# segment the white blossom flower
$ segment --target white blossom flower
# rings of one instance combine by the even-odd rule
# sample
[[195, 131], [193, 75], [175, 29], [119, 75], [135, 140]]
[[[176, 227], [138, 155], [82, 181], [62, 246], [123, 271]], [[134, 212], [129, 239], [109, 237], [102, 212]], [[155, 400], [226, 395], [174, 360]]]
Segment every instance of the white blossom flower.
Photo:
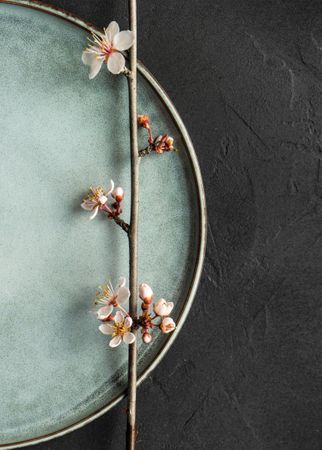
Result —
[[97, 312], [97, 318], [100, 320], [106, 320], [112, 313], [114, 307], [119, 306], [126, 303], [130, 297], [130, 293], [129, 288], [125, 287], [126, 281], [125, 277], [121, 277], [115, 291], [110, 281], [107, 285], [99, 286], [99, 290], [96, 295], [96, 304], [104, 305]]
[[122, 341], [127, 344], [132, 344], [135, 340], [135, 335], [131, 331], [131, 329], [133, 322], [131, 317], [127, 316], [120, 311], [118, 311], [115, 316], [114, 323], [113, 325], [108, 323], [104, 323], [100, 325], [99, 330], [104, 334], [113, 336], [109, 344], [110, 347], [117, 347]]
[[167, 302], [165, 299], [161, 298], [153, 305], [154, 312], [159, 316], [169, 316], [174, 306], [173, 302]]
[[176, 328], [176, 324], [175, 323], [171, 317], [164, 317], [160, 325], [160, 328], [163, 333], [168, 333], [172, 331]]
[[134, 34], [131, 30], [121, 31], [120, 33], [119, 25], [113, 20], [104, 31], [104, 33], [92, 33], [93, 40], [90, 41], [91, 43], [89, 47], [83, 52], [82, 57], [83, 64], [90, 66], [89, 78], [92, 79], [98, 74], [102, 66], [103, 62], [105, 62], [109, 71], [114, 74], [119, 74], [125, 69], [125, 58], [121, 52], [129, 49], [134, 44]]
[[93, 211], [93, 213], [90, 217], [90, 220], [93, 220], [96, 216], [99, 210], [105, 206], [107, 210], [109, 209], [106, 205], [109, 196], [114, 188], [114, 184], [113, 180], [110, 180], [110, 185], [109, 189], [106, 193], [103, 188], [99, 186], [97, 187], [90, 187], [90, 192], [87, 197], [82, 200], [81, 207], [88, 211]]

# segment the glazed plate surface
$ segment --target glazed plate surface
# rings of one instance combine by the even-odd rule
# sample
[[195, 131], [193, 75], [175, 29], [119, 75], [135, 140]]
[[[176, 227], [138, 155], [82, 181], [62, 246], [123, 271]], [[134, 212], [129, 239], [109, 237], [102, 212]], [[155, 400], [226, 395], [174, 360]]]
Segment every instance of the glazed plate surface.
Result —
[[[110, 178], [125, 188], [124, 219], [129, 221], [130, 203], [130, 182], [128, 92], [126, 77], [110, 75], [104, 67], [95, 80], [88, 81], [88, 69], [81, 63], [81, 53], [85, 46], [89, 28], [82, 22], [46, 7], [31, 7], [30, 2], [22, 2], [18, 5], [0, 2], [0, 57], [1, 61], [0, 84], [1, 115], [0, 120], [0, 185], [1, 207], [0, 234], [0, 322], [0, 446], [10, 448], [37, 442], [62, 434], [86, 423], [110, 408], [123, 396], [126, 385], [127, 347], [108, 350], [108, 339], [98, 331], [98, 322], [91, 310], [96, 287], [109, 279], [115, 283], [122, 274], [128, 278], [128, 244], [124, 232], [112, 222], [100, 217], [91, 222], [87, 213], [80, 208], [80, 203], [90, 184], [107, 186]], [[199, 279], [204, 249], [204, 198], [198, 166], [190, 140], [172, 104], [145, 68], [140, 66], [138, 112], [150, 115], [155, 133], [168, 133], [175, 138], [178, 153], [148, 156], [141, 161], [139, 282], [145, 281], [153, 287], [155, 295], [175, 302], [174, 318], [179, 323], [175, 335], [155, 339], [152, 345], [139, 347], [139, 373], [141, 380], [153, 368], [174, 340], [188, 312]], [[139, 130], [139, 143], [142, 148], [146, 142], [144, 130]]]

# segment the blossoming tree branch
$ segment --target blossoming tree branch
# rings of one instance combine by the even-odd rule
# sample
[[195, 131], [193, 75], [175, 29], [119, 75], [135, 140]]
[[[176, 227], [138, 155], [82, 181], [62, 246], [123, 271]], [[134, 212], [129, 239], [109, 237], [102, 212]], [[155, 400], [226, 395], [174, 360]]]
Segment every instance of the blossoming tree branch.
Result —
[[[143, 281], [139, 286], [137, 277], [138, 251], [138, 229], [139, 167], [140, 159], [153, 153], [159, 154], [174, 151], [174, 142], [170, 135], [165, 134], [154, 137], [149, 117], [145, 115], [137, 115], [137, 39], [136, 0], [129, 0], [129, 7], [131, 30], [120, 31], [119, 26], [114, 20], [101, 32], [93, 32], [89, 45], [82, 54], [82, 62], [89, 67], [89, 79], [95, 78], [104, 66], [114, 75], [122, 74], [128, 79], [131, 146], [131, 217], [129, 225], [122, 218], [122, 202], [124, 198], [124, 191], [122, 187], [118, 186], [111, 180], [107, 190], [100, 186], [91, 187], [87, 196], [82, 202], [81, 207], [90, 213], [90, 221], [100, 213], [120, 226], [127, 235], [129, 243], [129, 260], [130, 286], [126, 288], [126, 280], [121, 276], [115, 290], [110, 280], [98, 287], [95, 299], [97, 318], [100, 322], [99, 330], [105, 335], [110, 336], [109, 346], [114, 349], [122, 343], [129, 345], [128, 383], [128, 409], [127, 448], [133, 450], [136, 444], [136, 394], [137, 372], [137, 348], [138, 330], [145, 345], [153, 340], [154, 333], [158, 330], [163, 333], [168, 333], [174, 330], [176, 326], [170, 315], [175, 304], [162, 298], [154, 302], [154, 294], [151, 287]], [[147, 133], [147, 143], [145, 147], [138, 150], [137, 127], [145, 129]], [[126, 67], [126, 53], [129, 49], [129, 67]], [[138, 312], [138, 302], [141, 298], [140, 312]]]

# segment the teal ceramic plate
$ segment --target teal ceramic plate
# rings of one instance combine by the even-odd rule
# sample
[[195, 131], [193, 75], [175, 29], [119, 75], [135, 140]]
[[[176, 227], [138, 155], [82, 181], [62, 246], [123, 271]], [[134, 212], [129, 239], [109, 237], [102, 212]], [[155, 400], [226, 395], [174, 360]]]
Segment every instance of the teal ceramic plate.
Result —
[[[94, 81], [88, 81], [88, 70], [80, 61], [90, 26], [60, 11], [27, 2], [0, 2], [1, 65], [0, 78], [1, 115], [0, 120], [0, 186], [1, 208], [0, 233], [1, 263], [0, 282], [0, 399], [0, 447], [12, 448], [38, 442], [63, 434], [89, 422], [116, 404], [125, 395], [127, 347], [109, 350], [106, 337], [99, 332], [96, 317], [89, 313], [97, 285], [109, 279], [116, 283], [120, 275], [128, 276], [128, 246], [124, 232], [112, 222], [99, 218], [89, 222], [87, 213], [80, 208], [80, 201], [91, 184], [107, 185], [110, 178], [125, 188], [124, 219], [129, 220], [130, 193], [129, 137], [127, 80], [122, 76], [113, 76], [103, 69]], [[188, 313], [200, 274], [205, 244], [205, 220], [203, 188], [196, 157], [186, 131], [170, 100], [147, 70], [140, 64], [138, 111], [150, 115], [155, 133], [166, 132], [174, 136], [179, 153], [149, 156], [141, 160], [139, 280], [151, 284], [156, 295], [175, 302], [174, 317], [179, 327], [173, 335], [155, 339], [152, 345], [139, 347], [139, 371], [140, 381], [154, 368], [174, 340]], [[142, 148], [146, 141], [144, 130], [140, 130], [140, 141]]]

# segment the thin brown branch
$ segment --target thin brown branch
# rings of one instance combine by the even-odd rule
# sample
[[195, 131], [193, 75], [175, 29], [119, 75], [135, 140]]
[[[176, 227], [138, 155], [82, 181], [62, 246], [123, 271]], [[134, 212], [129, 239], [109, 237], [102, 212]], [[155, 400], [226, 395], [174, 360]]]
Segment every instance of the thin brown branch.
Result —
[[[138, 223], [139, 201], [139, 161], [138, 150], [137, 127], [137, 9], [136, 0], [129, 0], [130, 28], [134, 34], [134, 43], [130, 50], [130, 76], [128, 76], [129, 96], [130, 130], [131, 152], [131, 212], [130, 229], [128, 234], [129, 242], [130, 264], [130, 293], [131, 293], [129, 305], [130, 314], [135, 323], [137, 319], [138, 277]], [[136, 395], [137, 373], [137, 345], [136, 340], [129, 347], [128, 376], [128, 399], [127, 432], [127, 450], [135, 450], [137, 429], [136, 426]], [[132, 329], [135, 334], [137, 334], [137, 329]]]
[[138, 154], [140, 158], [148, 155], [154, 151], [154, 146], [152, 145], [147, 146], [146, 148], [139, 150]]
[[130, 225], [124, 221], [124, 220], [119, 217], [113, 217], [114, 222], [122, 228], [127, 234], [129, 233]]

